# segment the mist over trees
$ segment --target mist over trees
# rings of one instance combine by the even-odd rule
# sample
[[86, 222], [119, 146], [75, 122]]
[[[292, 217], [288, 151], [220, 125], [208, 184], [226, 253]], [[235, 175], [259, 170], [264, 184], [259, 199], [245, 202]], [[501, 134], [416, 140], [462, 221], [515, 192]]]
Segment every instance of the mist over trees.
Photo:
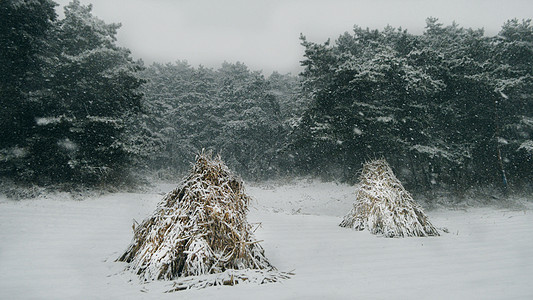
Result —
[[267, 76], [258, 71], [252, 71], [243, 63], [223, 63], [219, 69], [191, 66], [184, 61], [146, 66], [133, 60], [128, 49], [116, 45], [117, 24], [106, 24], [91, 14], [91, 7], [74, 0], [65, 9], [65, 17], [59, 20], [54, 10], [55, 2], [48, 0], [19, 1], [9, 0], [0, 4], [0, 177], [20, 183], [96, 186], [126, 184], [133, 173], [145, 172], [166, 179], [182, 175], [200, 149], [210, 149], [220, 154], [230, 167], [249, 180], [277, 179], [296, 176], [317, 176], [325, 179], [355, 182], [362, 164], [371, 158], [386, 158], [407, 187], [425, 191], [440, 188], [465, 189], [492, 184], [503, 189], [530, 187], [533, 181], [533, 27], [530, 20], [511, 20], [505, 23], [497, 36], [487, 37], [481, 29], [463, 28], [456, 24], [446, 26], [429, 17], [423, 35], [413, 35], [400, 28], [387, 27], [381, 30], [364, 29], [356, 26], [333, 41], [314, 43], [301, 36], [301, 43], [305, 50], [301, 63], [303, 70], [299, 75], [273, 73]]
[[142, 140], [151, 142], [153, 147], [145, 162], [148, 169], [162, 173], [167, 176], [180, 174], [186, 171], [195, 154], [204, 149], [212, 150], [220, 154], [230, 166], [244, 176], [254, 180], [278, 177], [288, 171], [279, 151], [286, 145], [291, 121], [303, 106], [298, 94], [299, 81], [296, 77], [275, 73], [267, 78], [258, 71], [251, 71], [242, 63], [225, 63], [217, 70], [201, 67], [193, 68], [184, 61], [170, 64], [154, 64], [143, 71], [142, 75], [146, 82], [143, 88], [145, 96], [143, 104], [145, 113], [142, 118], [142, 131], [147, 136]]

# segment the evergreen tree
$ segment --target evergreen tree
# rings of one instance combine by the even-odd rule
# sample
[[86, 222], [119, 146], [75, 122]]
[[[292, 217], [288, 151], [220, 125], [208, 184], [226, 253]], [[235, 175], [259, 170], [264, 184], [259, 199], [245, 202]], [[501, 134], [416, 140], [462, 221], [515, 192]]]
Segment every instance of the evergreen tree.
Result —
[[218, 120], [223, 122], [219, 125], [222, 130], [217, 139], [221, 155], [236, 169], [253, 178], [270, 175], [275, 172], [274, 160], [276, 155], [275, 151], [278, 147], [282, 130], [279, 102], [274, 95], [270, 93], [268, 83], [260, 72], [251, 72], [243, 63], [230, 64], [225, 62], [217, 72], [219, 84], [218, 102], [216, 106], [217, 115], [224, 117]]
[[495, 110], [497, 111], [498, 129], [497, 137], [502, 166], [502, 171], [507, 171], [513, 181], [527, 183], [533, 181], [533, 58], [533, 25], [531, 20], [521, 20], [514, 19], [506, 22], [497, 36], [493, 40], [493, 55], [495, 64], [490, 75], [493, 79], [495, 89], [500, 96], [495, 104]]
[[142, 76], [148, 82], [142, 87], [145, 96], [143, 102], [144, 112], [142, 117], [146, 124], [146, 138], [153, 141], [157, 146], [152, 148], [148, 161], [149, 169], [160, 172], [165, 172], [171, 175], [181, 174], [189, 168], [189, 161], [196, 153], [209, 146], [208, 144], [216, 134], [211, 131], [219, 129], [211, 125], [213, 118], [213, 97], [216, 93], [216, 85], [214, 77], [214, 71], [203, 67], [193, 68], [186, 62], [179, 61], [174, 64], [154, 64], [142, 72]]
[[437, 178], [430, 178], [444, 183], [450, 183], [461, 188], [480, 183], [497, 174], [494, 144], [491, 139], [495, 129], [493, 105], [496, 95], [484, 74], [490, 60], [489, 41], [483, 34], [483, 30], [476, 30], [461, 28], [456, 23], [445, 27], [438, 23], [436, 19], [429, 18], [427, 22], [426, 31], [423, 36], [423, 47], [422, 52], [429, 54], [433, 57], [425, 62], [429, 62], [428, 68], [434, 77], [442, 81], [444, 86], [440, 93], [430, 100], [430, 113], [433, 125], [430, 129], [432, 139], [430, 151], [424, 148], [418, 149], [421, 156], [430, 158], [431, 165], [425, 172]]
[[65, 19], [55, 20], [54, 2], [45, 1], [14, 1], [2, 2], [7, 17], [12, 18], [6, 25], [21, 30], [3, 36], [2, 43], [6, 44], [7, 57], [5, 81], [1, 88], [19, 94], [18, 98], [2, 98], [8, 108], [9, 117], [1, 118], [7, 129], [6, 146], [1, 147], [8, 163], [3, 175], [19, 180], [41, 184], [74, 183], [88, 185], [96, 185], [109, 181], [115, 183], [123, 181], [132, 154], [124, 136], [124, 124], [128, 117], [140, 107], [141, 94], [137, 90], [142, 82], [135, 74], [141, 68], [131, 58], [128, 50], [115, 45], [118, 24], [106, 24], [91, 14], [91, 6], [83, 6], [76, 0], [65, 7]]
[[[91, 14], [92, 7], [82, 5], [76, 0], [65, 7], [65, 18], [59, 21], [57, 27], [57, 60], [51, 73], [53, 78], [50, 83], [52, 92], [50, 102], [54, 106], [46, 111], [51, 114], [43, 117], [61, 119], [65, 130], [53, 136], [71, 146], [65, 147], [64, 143], [58, 142], [59, 151], [69, 152], [67, 163], [52, 162], [46, 169], [49, 177], [58, 178], [56, 172], [69, 176], [73, 181], [88, 184], [96, 184], [108, 181], [121, 181], [130, 160], [130, 155], [123, 132], [125, 123], [129, 114], [139, 109], [142, 95], [137, 91], [142, 82], [135, 73], [140, 70], [140, 66], [131, 59], [129, 50], [119, 47], [115, 44], [117, 30], [120, 24], [106, 24]], [[44, 160], [36, 150], [35, 157]]]
[[0, 129], [0, 175], [10, 177], [25, 176], [32, 172], [27, 169], [27, 160], [30, 155], [27, 148], [28, 140], [34, 132], [36, 114], [42, 110], [43, 103], [39, 97], [46, 79], [42, 75], [43, 69], [48, 62], [50, 47], [48, 41], [54, 28], [54, 23], [57, 17], [54, 9], [55, 3], [48, 0], [6, 0], [0, 2]]
[[353, 34], [345, 33], [332, 44], [328, 41], [323, 44], [312, 43], [302, 38], [305, 54], [303, 77], [304, 96], [312, 100], [293, 132], [292, 146], [299, 166], [305, 171], [312, 172], [319, 170], [326, 175], [349, 180], [367, 158], [384, 157], [400, 170], [399, 175], [407, 184], [414, 183], [427, 190], [435, 184], [452, 185], [460, 189], [483, 184], [495, 184], [506, 188], [508, 177], [517, 182], [528, 182], [531, 177], [531, 69], [532, 61], [531, 22], [512, 20], [506, 23], [496, 38], [485, 37], [483, 30], [466, 29], [454, 24], [444, 27], [437, 19], [429, 18], [424, 35], [414, 36], [402, 30], [388, 27], [381, 31], [355, 27]]
[[184, 62], [164, 65], [155, 64], [145, 70], [143, 74], [147, 81], [144, 91], [146, 96], [145, 103], [147, 118], [151, 119], [149, 127], [150, 136], [161, 137], [161, 151], [150, 158], [152, 166], [160, 166], [172, 169], [170, 173], [179, 173], [188, 169], [188, 162], [193, 155], [203, 149], [211, 149], [221, 154], [232, 168], [245, 176], [256, 179], [279, 173], [279, 166], [277, 162], [277, 150], [282, 142], [285, 131], [280, 116], [280, 108], [278, 99], [272, 91], [268, 81], [258, 72], [252, 72], [242, 63], [224, 63], [217, 71], [203, 67], [193, 68]]
[[312, 101], [311, 105], [304, 115], [294, 143], [301, 157], [300, 162], [305, 162], [311, 166], [317, 163], [322, 166], [321, 170], [331, 170], [333, 176], [339, 176], [348, 180], [354, 180], [355, 172], [366, 159], [385, 156], [393, 162], [403, 159], [413, 146], [427, 139], [423, 130], [426, 124], [425, 113], [427, 109], [423, 100], [442, 90], [442, 82], [430, 76], [417, 62], [414, 52], [417, 39], [403, 30], [387, 27], [383, 32], [355, 27], [353, 36], [347, 33], [340, 36], [335, 45], [330, 46], [329, 41], [322, 45], [310, 43], [303, 38], [306, 59], [302, 64], [306, 67], [303, 73], [305, 90]]

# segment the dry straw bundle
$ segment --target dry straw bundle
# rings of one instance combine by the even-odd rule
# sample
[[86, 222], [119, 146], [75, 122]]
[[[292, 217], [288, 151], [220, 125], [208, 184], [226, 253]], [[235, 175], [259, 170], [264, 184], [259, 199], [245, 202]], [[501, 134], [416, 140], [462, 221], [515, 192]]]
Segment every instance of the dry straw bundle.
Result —
[[[176, 279], [181, 280], [175, 284], [176, 290], [194, 287], [202, 287], [221, 284], [233, 284], [247, 280], [257, 282], [257, 278], [250, 278], [249, 272], [231, 272], [234, 270], [259, 269], [276, 273], [283, 277], [282, 273], [277, 272], [265, 257], [263, 249], [253, 237], [252, 227], [247, 221], [246, 216], [250, 199], [244, 192], [242, 181], [232, 174], [218, 156], [213, 158], [210, 154], [202, 152], [198, 155], [190, 173], [179, 187], [167, 194], [159, 204], [153, 215], [144, 220], [134, 231], [134, 238], [127, 250], [118, 260], [129, 263], [129, 268], [135, 270], [140, 277], [147, 281], [159, 279], [172, 280]], [[261, 277], [259, 283], [276, 281], [278, 277], [260, 271]], [[198, 276], [197, 279], [184, 278], [188, 276]], [[219, 274], [219, 276], [208, 276], [208, 274]], [[228, 278], [224, 278], [221, 274], [227, 274]]]
[[367, 229], [374, 234], [382, 234], [387, 237], [428, 236], [438, 236], [439, 234], [436, 228], [432, 225], [420, 206], [414, 201], [412, 197], [405, 189], [396, 177], [388, 164], [384, 159], [370, 161], [364, 165], [360, 178], [360, 185], [356, 192], [356, 200], [352, 209], [344, 218], [339, 226], [353, 228], [359, 230]]

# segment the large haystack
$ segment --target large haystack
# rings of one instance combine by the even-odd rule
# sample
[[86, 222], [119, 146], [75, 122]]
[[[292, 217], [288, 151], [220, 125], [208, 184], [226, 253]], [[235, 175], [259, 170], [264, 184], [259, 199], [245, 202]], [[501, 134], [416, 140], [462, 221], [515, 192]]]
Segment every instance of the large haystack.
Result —
[[[263, 273], [262, 281], [276, 281], [276, 276], [270, 276], [262, 271], [275, 270], [265, 257], [263, 249], [253, 237], [252, 227], [247, 221], [246, 216], [250, 199], [244, 192], [242, 181], [232, 174], [218, 156], [214, 158], [207, 154], [203, 153], [198, 155], [190, 173], [179, 187], [167, 194], [159, 204], [153, 215], [144, 220], [134, 231], [133, 241], [126, 251], [118, 260], [130, 263], [128, 268], [133, 270], [146, 281], [160, 279], [168, 280], [179, 279], [189, 276], [205, 275], [203, 280], [196, 281], [186, 278], [176, 289], [222, 284], [231, 284], [250, 279], [248, 269], [255, 269]], [[220, 275], [222, 272], [232, 279], [230, 283]], [[240, 273], [233, 270], [248, 270]], [[219, 274], [211, 277], [207, 274]]]
[[387, 237], [426, 236], [439, 236], [437, 229], [430, 222], [420, 206], [415, 202], [410, 194], [405, 189], [396, 177], [388, 164], [384, 159], [372, 161], [364, 165], [360, 179], [360, 185], [356, 192], [356, 200], [352, 209], [344, 218], [339, 226], [353, 228], [359, 230], [367, 229], [374, 234], [382, 234]]

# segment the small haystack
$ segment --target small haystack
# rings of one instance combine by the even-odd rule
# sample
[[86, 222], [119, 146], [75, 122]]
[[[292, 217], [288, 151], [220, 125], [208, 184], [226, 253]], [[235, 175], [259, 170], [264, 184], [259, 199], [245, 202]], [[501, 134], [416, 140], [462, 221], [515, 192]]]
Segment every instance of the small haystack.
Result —
[[[214, 158], [209, 154], [201, 153], [197, 157], [190, 173], [179, 187], [167, 194], [158, 205], [154, 213], [134, 229], [133, 241], [126, 251], [117, 261], [129, 262], [129, 268], [135, 271], [144, 281], [157, 280], [177, 280], [174, 290], [223, 284], [233, 284], [244, 281], [258, 282], [258, 278], [251, 278], [248, 269], [262, 270], [251, 274], [261, 274], [260, 283], [271, 282], [284, 275], [276, 271], [266, 258], [263, 249], [253, 237], [252, 228], [246, 218], [250, 198], [244, 192], [242, 181], [232, 174], [218, 156]], [[264, 273], [272, 270], [280, 276]], [[192, 279], [186, 276], [197, 276], [201, 279]], [[222, 275], [227, 274], [228, 279]]]
[[356, 200], [352, 209], [344, 218], [339, 226], [353, 228], [359, 230], [367, 229], [374, 234], [382, 234], [387, 237], [428, 236], [439, 236], [437, 229], [430, 222], [420, 206], [415, 202], [410, 194], [405, 189], [396, 177], [388, 164], [384, 159], [370, 161], [364, 165], [360, 178], [360, 185], [356, 192]]

